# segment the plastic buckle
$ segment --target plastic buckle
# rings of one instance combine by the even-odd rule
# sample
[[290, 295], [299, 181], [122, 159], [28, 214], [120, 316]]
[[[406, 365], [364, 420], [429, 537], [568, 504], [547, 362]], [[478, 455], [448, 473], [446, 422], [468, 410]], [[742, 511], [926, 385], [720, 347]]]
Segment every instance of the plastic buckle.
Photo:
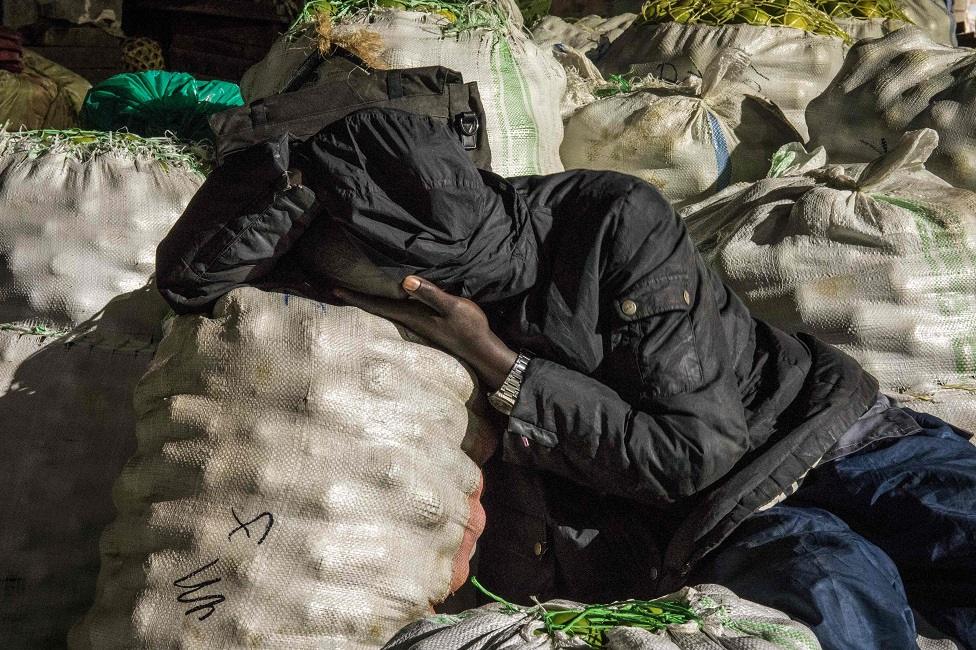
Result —
[[461, 138], [461, 142], [465, 150], [472, 150], [477, 149], [477, 137], [480, 126], [480, 122], [476, 113], [470, 112], [460, 113], [456, 118], [456, 126]]

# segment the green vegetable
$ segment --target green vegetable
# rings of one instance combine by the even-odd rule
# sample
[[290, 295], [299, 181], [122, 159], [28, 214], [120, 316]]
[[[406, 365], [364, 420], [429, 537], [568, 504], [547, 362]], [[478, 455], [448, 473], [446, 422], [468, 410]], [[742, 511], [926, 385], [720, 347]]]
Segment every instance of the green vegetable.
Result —
[[313, 0], [306, 3], [296, 19], [286, 33], [291, 38], [296, 38], [310, 25], [315, 23], [323, 15], [328, 15], [334, 24], [340, 24], [347, 21], [369, 17], [382, 10], [395, 9], [430, 13], [439, 15], [447, 20], [449, 24], [445, 29], [445, 33], [453, 33], [478, 28], [500, 29], [508, 25], [509, 17], [491, 0], [475, 0], [468, 2], [448, 0]]
[[504, 606], [506, 611], [537, 618], [543, 623], [548, 634], [559, 632], [579, 638], [591, 647], [603, 647], [604, 633], [614, 628], [624, 626], [654, 631], [663, 630], [669, 626], [687, 623], [691, 621], [700, 621], [700, 617], [685, 603], [675, 601], [659, 600], [644, 601], [630, 600], [607, 604], [586, 606], [579, 609], [548, 611], [541, 605], [529, 608], [517, 606], [490, 592], [472, 576], [471, 583], [483, 594]]
[[183, 143], [168, 137], [144, 138], [124, 131], [113, 132], [88, 131], [78, 129], [54, 130], [6, 131], [0, 127], [0, 156], [24, 152], [30, 160], [51, 153], [62, 153], [84, 162], [98, 156], [119, 153], [132, 156], [152, 159], [166, 167], [189, 170], [205, 176], [209, 171], [213, 156], [213, 150], [205, 143]]
[[[839, 27], [830, 16], [818, 7], [817, 0], [649, 0], [642, 7], [642, 17], [649, 23], [677, 22], [687, 24], [723, 25], [728, 24], [748, 24], [773, 27], [790, 27], [821, 35], [838, 37], [846, 42], [851, 43], [851, 37]], [[861, 0], [861, 2], [873, 2], [876, 0]], [[893, 2], [893, 0], [878, 0], [882, 2]], [[829, 0], [838, 4], [840, 0]]]

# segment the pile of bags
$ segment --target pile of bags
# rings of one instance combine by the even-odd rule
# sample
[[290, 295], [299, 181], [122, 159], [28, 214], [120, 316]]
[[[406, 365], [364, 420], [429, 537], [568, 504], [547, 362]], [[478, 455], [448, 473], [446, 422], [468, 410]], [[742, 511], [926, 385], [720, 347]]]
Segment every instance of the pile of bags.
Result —
[[841, 71], [821, 96], [811, 103], [807, 111], [811, 145], [825, 147], [831, 159], [843, 162], [868, 162], [894, 145], [902, 134], [909, 130], [931, 128], [939, 133], [939, 145], [926, 165], [929, 170], [958, 187], [976, 189], [976, 51], [937, 44], [917, 28], [905, 28], [880, 39], [860, 43], [851, 50]]
[[743, 87], [736, 83], [750, 66], [749, 58], [740, 50], [725, 50], [713, 60], [701, 78], [693, 77], [681, 85], [649, 80], [634, 90], [595, 100], [571, 114], [567, 119], [560, 153], [567, 168], [601, 169], [629, 173], [654, 185], [676, 206], [707, 197], [735, 182], [757, 180], [768, 170], [770, 156], [780, 147], [799, 138], [782, 113], [766, 100], [743, 92]]
[[931, 412], [960, 427], [976, 431], [976, 192], [954, 188], [923, 167], [938, 144], [938, 135], [930, 128], [908, 133], [885, 154], [865, 165], [830, 165], [822, 147], [810, 153], [798, 144], [785, 147], [776, 154], [769, 178], [756, 183], [733, 186], [716, 196], [681, 212], [690, 233], [707, 259], [757, 316], [786, 329], [807, 331], [851, 354], [880, 381], [882, 389], [919, 410]]
[[71, 648], [279, 648], [290, 647], [377, 648], [407, 623], [422, 617], [465, 582], [474, 544], [485, 522], [479, 501], [482, 479], [478, 465], [493, 451], [486, 443], [497, 438], [483, 415], [485, 404], [473, 374], [456, 359], [417, 340], [391, 322], [352, 307], [342, 307], [248, 287], [221, 297], [211, 317], [195, 315], [171, 319], [153, 362], [135, 392], [138, 450], [124, 468], [114, 490], [118, 516], [104, 533], [96, 604], [71, 636]]
[[[242, 95], [249, 102], [283, 91], [308, 56], [321, 47], [327, 51], [338, 42], [372, 66], [397, 69], [440, 65], [461, 73], [465, 82], [477, 82], [487, 117], [487, 127], [493, 171], [503, 176], [555, 173], [563, 169], [558, 149], [564, 133], [558, 107], [567, 83], [562, 69], [548, 49], [540, 47], [525, 35], [521, 16], [513, 0], [481, 0], [469, 3], [426, 3], [432, 11], [412, 11], [391, 7], [377, 7], [365, 0], [349, 3], [356, 7], [346, 14], [325, 12], [313, 13], [275, 43], [266, 58], [247, 71], [241, 82]], [[439, 4], [456, 6], [457, 13], [448, 9], [434, 10]]]
[[21, 61], [22, 71], [18, 73], [0, 69], [0, 128], [5, 124], [12, 129], [66, 129], [78, 126], [78, 115], [90, 85], [84, 78], [26, 48], [22, 53]]
[[151, 359], [167, 307], [150, 282], [156, 247], [204, 180], [195, 160], [181, 145], [126, 136], [77, 132], [57, 133], [1, 132], [0, 137], [0, 432], [0, 457], [5, 458], [0, 480], [0, 516], [5, 523], [0, 540], [0, 573], [6, 587], [0, 603], [0, 636], [10, 648], [62, 647], [69, 627], [92, 603], [98, 567], [98, 534], [112, 518], [111, 485], [135, 447], [132, 391]]
[[750, 93], [766, 98], [781, 110], [804, 139], [808, 136], [804, 113], [807, 105], [827, 87], [844, 63], [845, 42], [834, 36], [821, 35], [786, 27], [764, 27], [746, 24], [710, 25], [703, 24], [687, 25], [675, 22], [657, 24], [638, 21], [609, 47], [597, 65], [604, 74], [651, 75], [673, 83], [679, 83], [693, 76], [700, 77], [723, 50], [740, 49], [749, 56], [750, 65], [741, 80]]

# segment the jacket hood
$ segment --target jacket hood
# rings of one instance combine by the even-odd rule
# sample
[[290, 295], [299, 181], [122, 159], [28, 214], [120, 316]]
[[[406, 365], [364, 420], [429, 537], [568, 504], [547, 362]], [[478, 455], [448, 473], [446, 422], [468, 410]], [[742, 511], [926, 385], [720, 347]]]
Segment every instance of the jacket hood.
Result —
[[484, 302], [493, 302], [523, 292], [534, 284], [537, 271], [537, 246], [526, 206], [514, 187], [496, 175], [477, 169], [449, 127], [428, 117], [390, 109], [367, 109], [350, 115], [326, 127], [295, 152], [309, 187], [313, 189], [332, 224], [341, 228], [378, 267], [398, 281], [410, 274], [419, 275], [458, 295]]

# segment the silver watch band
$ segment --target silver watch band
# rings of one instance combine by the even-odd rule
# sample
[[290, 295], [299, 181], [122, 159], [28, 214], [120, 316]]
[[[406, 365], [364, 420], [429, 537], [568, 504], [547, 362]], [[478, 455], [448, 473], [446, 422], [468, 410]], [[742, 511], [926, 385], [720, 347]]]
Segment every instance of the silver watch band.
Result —
[[494, 408], [506, 415], [510, 415], [514, 409], [520, 390], [524, 373], [529, 363], [535, 357], [526, 351], [521, 351], [503, 383], [499, 389], [488, 396], [489, 401]]

